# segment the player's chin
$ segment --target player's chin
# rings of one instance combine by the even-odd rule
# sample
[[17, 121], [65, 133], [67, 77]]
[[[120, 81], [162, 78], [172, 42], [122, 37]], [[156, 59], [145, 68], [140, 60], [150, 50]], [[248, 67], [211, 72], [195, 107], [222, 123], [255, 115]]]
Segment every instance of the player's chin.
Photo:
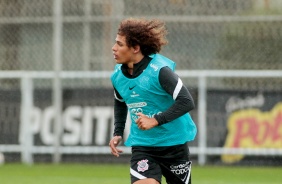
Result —
[[117, 59], [115, 59], [116, 63], [119, 64], [125, 64], [125, 62], [121, 60]]

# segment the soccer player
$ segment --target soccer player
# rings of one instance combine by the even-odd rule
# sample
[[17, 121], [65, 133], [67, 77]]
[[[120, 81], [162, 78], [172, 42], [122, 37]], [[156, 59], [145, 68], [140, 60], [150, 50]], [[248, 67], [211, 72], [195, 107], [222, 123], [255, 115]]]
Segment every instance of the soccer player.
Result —
[[159, 53], [163, 45], [168, 43], [166, 39], [167, 32], [164, 21], [156, 20], [129, 18], [122, 21], [119, 26], [115, 42], [112, 48], [114, 58], [117, 64], [111, 77], [115, 95], [114, 112], [115, 124], [114, 135], [109, 144], [112, 154], [118, 157], [122, 151], [117, 146], [123, 139], [123, 135], [128, 111], [132, 122], [129, 135], [124, 145], [132, 147], [131, 166], [130, 171], [131, 179], [131, 183], [138, 184], [160, 184], [162, 176], [164, 176], [168, 184], [172, 184], [191, 183], [191, 162], [189, 159], [189, 150], [187, 142], [194, 140], [197, 130], [195, 125], [191, 117], [188, 112], [194, 108], [194, 103], [190, 93], [176, 73], [174, 72], [175, 64], [173, 61]]

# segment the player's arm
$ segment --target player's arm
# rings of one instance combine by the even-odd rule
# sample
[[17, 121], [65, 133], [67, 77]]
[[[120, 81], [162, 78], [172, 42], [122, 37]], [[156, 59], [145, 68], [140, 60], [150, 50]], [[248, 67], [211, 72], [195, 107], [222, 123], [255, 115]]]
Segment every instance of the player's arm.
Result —
[[126, 103], [124, 102], [122, 98], [119, 94], [117, 90], [115, 88], [114, 92], [115, 96], [114, 105], [114, 136], [119, 136], [123, 137], [127, 115], [128, 110], [127, 107]]
[[159, 81], [161, 85], [166, 92], [172, 96], [175, 101], [175, 102], [170, 108], [163, 112], [159, 114], [154, 116], [158, 123], [158, 125], [161, 125], [169, 122], [185, 114], [195, 108], [194, 102], [192, 97], [189, 91], [185, 85], [184, 86], [182, 82], [178, 75], [169, 68], [165, 67], [160, 70], [159, 79]]
[[111, 140], [109, 144], [112, 154], [118, 157], [122, 150], [121, 150], [117, 148], [118, 144], [122, 141], [123, 134], [124, 132], [127, 114], [127, 107], [125, 103], [115, 88], [114, 94], [115, 92], [114, 109], [114, 136]]

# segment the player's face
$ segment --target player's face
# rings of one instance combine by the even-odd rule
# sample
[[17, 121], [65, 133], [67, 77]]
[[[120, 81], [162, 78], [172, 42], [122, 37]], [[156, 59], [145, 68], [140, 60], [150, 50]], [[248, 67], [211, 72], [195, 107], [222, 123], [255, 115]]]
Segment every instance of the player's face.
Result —
[[134, 49], [132, 47], [128, 47], [126, 43], [126, 38], [125, 36], [117, 35], [115, 41], [115, 43], [112, 48], [113, 54], [116, 61], [116, 63], [121, 64], [128, 64], [132, 62], [134, 54], [133, 55]]

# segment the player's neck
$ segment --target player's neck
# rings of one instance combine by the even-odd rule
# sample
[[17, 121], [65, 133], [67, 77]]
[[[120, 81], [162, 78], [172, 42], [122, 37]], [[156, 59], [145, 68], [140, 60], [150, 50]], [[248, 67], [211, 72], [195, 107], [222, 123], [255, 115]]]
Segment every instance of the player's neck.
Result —
[[133, 62], [131, 62], [127, 64], [128, 68], [128, 72], [131, 76], [133, 73], [134, 64], [136, 64], [140, 62], [141, 62], [141, 61], [144, 57], [141, 53], [139, 54], [137, 54], [132, 61]]

